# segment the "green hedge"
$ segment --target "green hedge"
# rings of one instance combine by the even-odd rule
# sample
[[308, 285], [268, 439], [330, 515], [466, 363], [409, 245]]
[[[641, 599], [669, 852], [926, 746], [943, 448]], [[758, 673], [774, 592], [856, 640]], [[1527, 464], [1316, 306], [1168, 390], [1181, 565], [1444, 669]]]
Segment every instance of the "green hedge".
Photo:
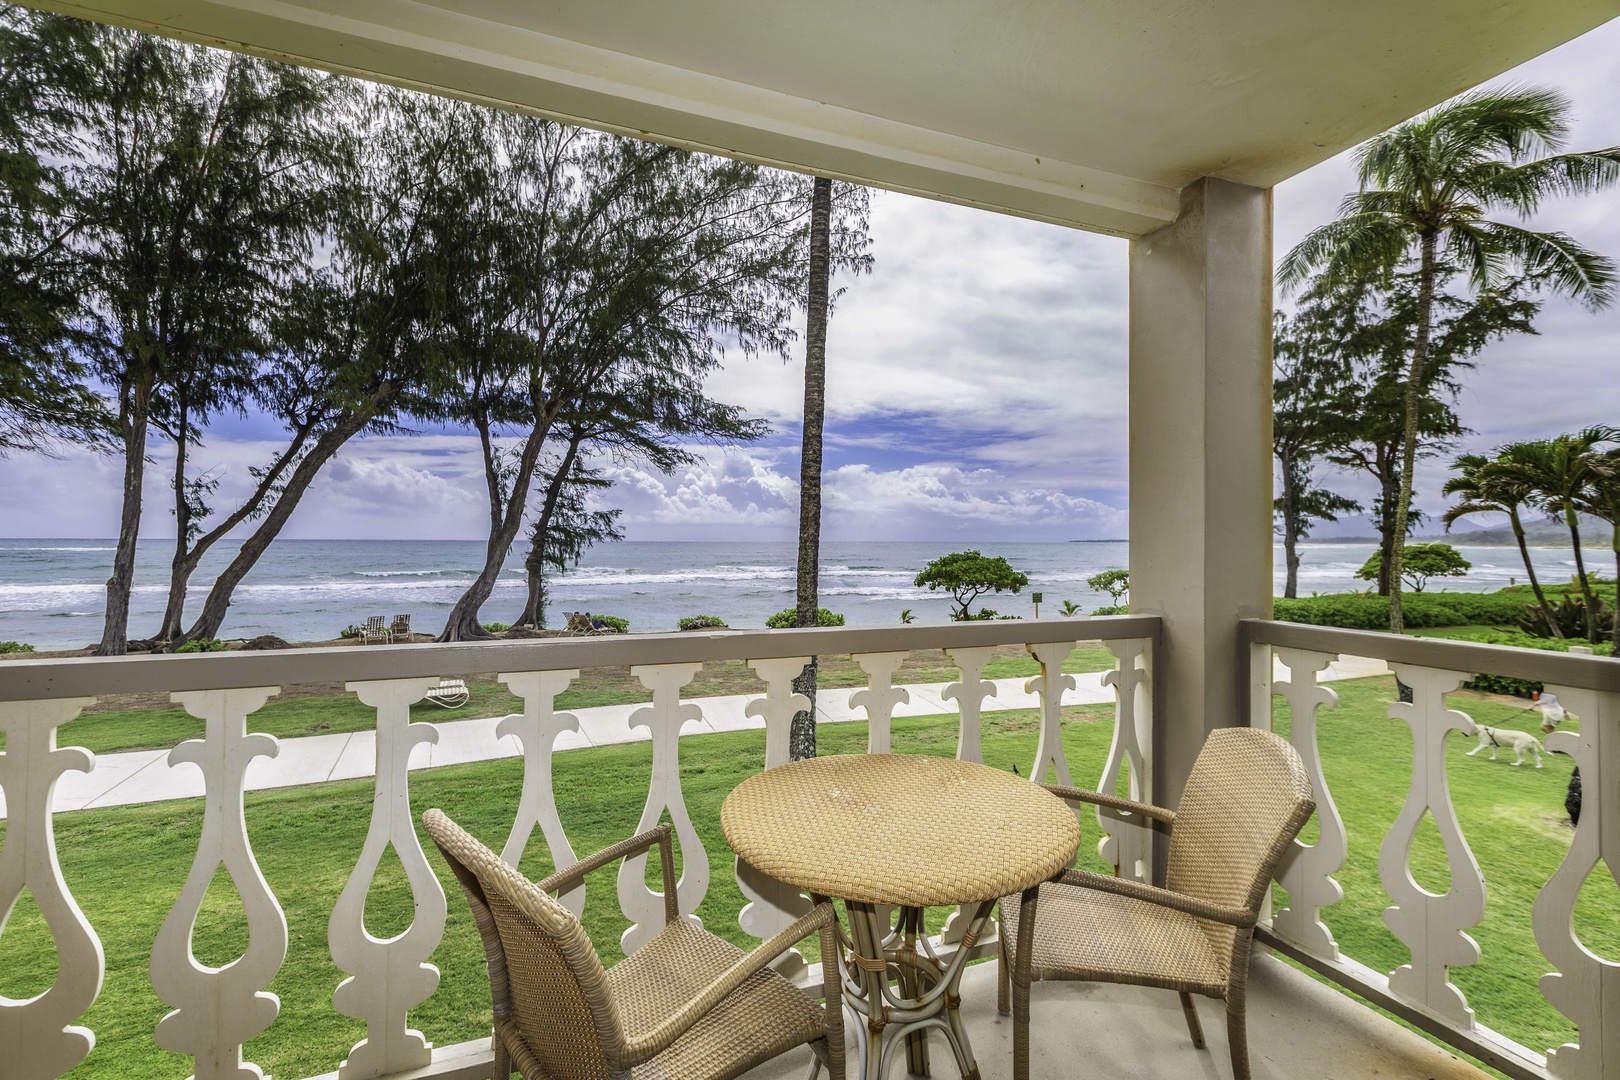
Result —
[[[1403, 593], [1403, 613], [1406, 627], [1423, 628], [1480, 624], [1510, 626], [1514, 618], [1524, 613], [1527, 601], [1518, 593], [1475, 593], [1442, 592], [1438, 593]], [[1293, 599], [1277, 598], [1274, 609], [1276, 620], [1353, 629], [1381, 631], [1388, 628], [1388, 598], [1372, 594], [1348, 593]]]

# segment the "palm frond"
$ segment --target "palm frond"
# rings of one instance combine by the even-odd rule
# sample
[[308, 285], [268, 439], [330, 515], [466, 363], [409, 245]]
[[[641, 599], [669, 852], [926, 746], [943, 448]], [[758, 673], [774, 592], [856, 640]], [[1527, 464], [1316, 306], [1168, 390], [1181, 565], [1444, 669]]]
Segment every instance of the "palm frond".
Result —
[[1482, 222], [1477, 227], [1482, 242], [1521, 265], [1526, 274], [1547, 284], [1555, 290], [1594, 310], [1604, 307], [1613, 299], [1616, 269], [1613, 260], [1587, 249], [1566, 234], [1555, 232], [1544, 233], [1496, 222]]

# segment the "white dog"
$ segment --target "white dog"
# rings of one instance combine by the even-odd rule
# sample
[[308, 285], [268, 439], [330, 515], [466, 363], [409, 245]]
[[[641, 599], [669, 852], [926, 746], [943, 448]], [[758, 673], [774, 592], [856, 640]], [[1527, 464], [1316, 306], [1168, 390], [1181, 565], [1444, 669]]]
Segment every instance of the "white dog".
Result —
[[1522, 766], [1527, 749], [1535, 758], [1537, 769], [1542, 767], [1542, 752], [1544, 748], [1538, 739], [1528, 733], [1510, 729], [1495, 728], [1483, 725], [1475, 725], [1479, 744], [1466, 756], [1474, 756], [1489, 746], [1491, 750], [1490, 760], [1496, 761], [1499, 748], [1508, 748], [1514, 751], [1516, 759], [1511, 765]]

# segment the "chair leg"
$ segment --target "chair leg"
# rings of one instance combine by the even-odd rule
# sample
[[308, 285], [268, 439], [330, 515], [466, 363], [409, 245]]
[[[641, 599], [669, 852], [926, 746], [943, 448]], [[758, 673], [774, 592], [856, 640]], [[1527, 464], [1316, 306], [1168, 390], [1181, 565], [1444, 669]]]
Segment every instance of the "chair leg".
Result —
[[512, 1073], [512, 1064], [510, 1054], [501, 1035], [497, 1031], [492, 1037], [492, 1063], [491, 1074], [492, 1080], [510, 1080]]
[[1037, 886], [1023, 891], [1020, 900], [1019, 930], [1014, 959], [1014, 969], [1012, 974], [1013, 1038], [1014, 1057], [1013, 1080], [1029, 1080], [1029, 1045], [1031, 968], [1037, 904], [1039, 890]]
[[1228, 1001], [1227, 1006], [1228, 1035], [1234, 1080], [1251, 1080], [1251, 1075], [1246, 1032], [1246, 1013], [1243, 1003]]
[[1010, 987], [1011, 959], [1008, 955], [1005, 936], [998, 936], [997, 971], [998, 978], [997, 1007], [999, 1015], [1006, 1016], [1010, 1014]]
[[1207, 1045], [1204, 1034], [1194, 1001], [1189, 993], [1182, 991], [1180, 995], [1180, 999], [1192, 1041], [1196, 1049], [1203, 1049]]
[[812, 1043], [813, 1052], [806, 1080], [816, 1080], [821, 1070], [823, 1052]]

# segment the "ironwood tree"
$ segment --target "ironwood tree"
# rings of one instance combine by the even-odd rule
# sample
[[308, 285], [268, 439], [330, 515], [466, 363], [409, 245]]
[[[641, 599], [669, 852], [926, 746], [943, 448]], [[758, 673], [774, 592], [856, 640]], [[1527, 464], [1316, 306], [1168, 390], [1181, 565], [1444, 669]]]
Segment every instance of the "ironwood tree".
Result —
[[793, 177], [744, 163], [696, 155], [674, 148], [580, 131], [535, 118], [502, 114], [494, 121], [504, 192], [502, 242], [491, 254], [493, 273], [475, 272], [490, 301], [481, 322], [458, 325], [444, 339], [444, 357], [460, 375], [459, 386], [428, 416], [475, 429], [483, 452], [489, 517], [484, 566], [450, 611], [440, 641], [487, 638], [479, 618], [524, 520], [538, 464], [560, 415], [600, 385], [701, 378], [720, 363], [723, 347], [745, 354], [784, 351], [791, 338], [790, 318], [797, 283], [794, 254], [802, 246], [807, 210]]

